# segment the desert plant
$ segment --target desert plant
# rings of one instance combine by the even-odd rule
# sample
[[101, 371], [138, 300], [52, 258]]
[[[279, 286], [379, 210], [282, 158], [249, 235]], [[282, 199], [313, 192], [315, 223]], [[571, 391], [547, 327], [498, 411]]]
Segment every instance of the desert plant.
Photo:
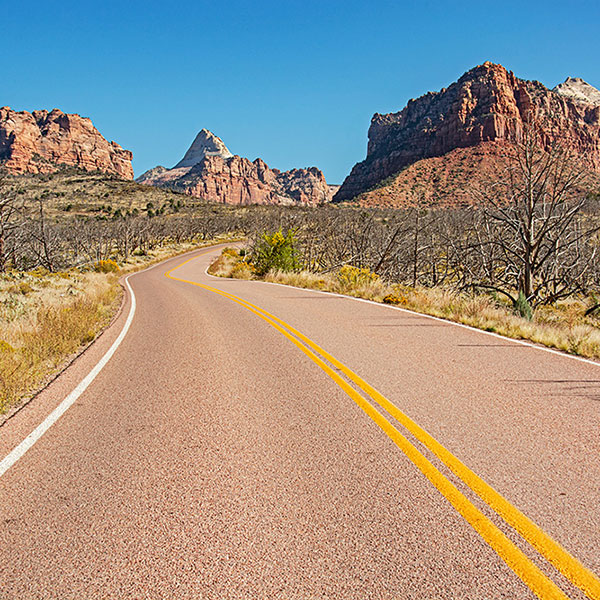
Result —
[[531, 321], [533, 316], [533, 312], [531, 306], [528, 301], [523, 291], [520, 291], [516, 300], [515, 305], [515, 309], [516, 313], [527, 320]]
[[338, 272], [337, 277], [341, 290], [350, 290], [376, 282], [380, 278], [377, 274], [372, 272], [367, 268], [361, 268], [350, 265], [344, 265]]
[[253, 275], [253, 271], [252, 267], [247, 263], [242, 261], [238, 261], [233, 267], [230, 274], [231, 277], [237, 279], [242, 279], [246, 280], [251, 279]]
[[255, 268], [258, 275], [261, 276], [272, 270], [276, 270], [286, 272], [299, 270], [300, 266], [297, 255], [295, 235], [293, 230], [287, 230], [285, 234], [280, 229], [273, 233], [264, 232], [255, 244], [252, 250], [251, 261]]
[[94, 264], [94, 271], [102, 273], [112, 273], [117, 272], [120, 270], [118, 265], [115, 261], [111, 259], [101, 260]]

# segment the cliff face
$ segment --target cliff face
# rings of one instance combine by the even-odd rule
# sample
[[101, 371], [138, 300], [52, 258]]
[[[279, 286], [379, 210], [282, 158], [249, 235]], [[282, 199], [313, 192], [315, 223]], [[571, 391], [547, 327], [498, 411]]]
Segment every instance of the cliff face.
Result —
[[586, 156], [592, 166], [600, 171], [600, 105], [574, 99], [573, 85], [564, 90], [549, 90], [539, 82], [520, 80], [502, 66], [487, 62], [467, 72], [455, 83], [437, 93], [429, 93], [415, 100], [411, 100], [401, 112], [383, 115], [374, 114], [368, 134], [369, 141], [366, 159], [355, 166], [335, 196], [334, 201], [350, 200], [420, 160], [443, 156], [457, 148], [475, 148], [486, 142], [504, 142], [515, 139], [522, 132], [523, 123], [532, 112], [544, 121], [547, 132], [545, 142], [549, 143], [553, 136], [558, 136], [575, 152]]
[[146, 172], [136, 180], [141, 183], [162, 187], [167, 187], [208, 201], [235, 204], [299, 204], [314, 205], [331, 200], [332, 195], [322, 172], [315, 167], [282, 172], [276, 169], [270, 169], [262, 159], [250, 160], [230, 153], [221, 140], [206, 130], [202, 130], [182, 160], [172, 169], [157, 167]]
[[330, 201], [332, 197], [331, 188], [327, 183], [323, 173], [317, 167], [308, 167], [310, 168], [294, 169], [287, 171], [281, 172], [275, 169], [273, 171], [275, 174], [277, 183], [285, 196], [293, 198], [298, 203], [311, 205], [315, 205]]
[[581, 103], [600, 106], [600, 92], [595, 88], [580, 78], [573, 78], [569, 77], [562, 83], [557, 85], [553, 90], [559, 94]]
[[219, 156], [206, 156], [203, 160], [195, 165], [186, 173], [174, 182], [174, 188], [191, 195], [210, 201], [234, 204], [275, 204], [281, 202], [276, 190], [276, 182], [275, 175], [260, 158], [252, 162], [247, 159], [237, 156], [226, 159]]
[[51, 111], [17, 112], [3, 106], [0, 110], [0, 160], [5, 168], [14, 173], [47, 173], [55, 171], [62, 164], [76, 167], [89, 171], [100, 171], [126, 179], [133, 179], [132, 154], [114, 142], [108, 142], [93, 125], [90, 119], [74, 114], [66, 114], [57, 109]]

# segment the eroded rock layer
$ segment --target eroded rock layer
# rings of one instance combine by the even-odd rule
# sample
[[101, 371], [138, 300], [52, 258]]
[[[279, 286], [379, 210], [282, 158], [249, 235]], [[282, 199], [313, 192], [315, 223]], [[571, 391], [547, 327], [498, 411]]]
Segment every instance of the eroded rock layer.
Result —
[[90, 119], [74, 114], [67, 114], [57, 109], [51, 111], [41, 110], [30, 113], [25, 111], [18, 112], [3, 106], [0, 110], [0, 161], [6, 169], [13, 173], [49, 173], [57, 170], [60, 165], [74, 166], [87, 171], [100, 171], [126, 179], [133, 179], [132, 153], [114, 142], [108, 142], [93, 125]]
[[525, 121], [533, 114], [544, 123], [547, 144], [557, 135], [574, 152], [584, 156], [592, 167], [600, 171], [600, 105], [592, 101], [594, 88], [581, 80], [569, 80], [552, 91], [539, 82], [521, 80], [500, 65], [487, 62], [465, 73], [457, 82], [436, 93], [430, 92], [420, 98], [410, 101], [402, 111], [385, 115], [375, 114], [368, 132], [369, 141], [366, 159], [355, 166], [335, 196], [334, 201], [350, 200], [371, 189], [407, 167], [423, 160], [443, 156], [459, 148], [478, 148], [481, 144], [506, 142], [518, 137]]
[[330, 201], [332, 194], [322, 172], [315, 167], [303, 169], [294, 169], [282, 172], [276, 169], [272, 169], [260, 158], [253, 161], [230, 153], [221, 140], [206, 130], [202, 130], [182, 160], [172, 170], [159, 166], [146, 172], [136, 180], [141, 183], [170, 188], [209, 201], [234, 204], [295, 204], [314, 205]]

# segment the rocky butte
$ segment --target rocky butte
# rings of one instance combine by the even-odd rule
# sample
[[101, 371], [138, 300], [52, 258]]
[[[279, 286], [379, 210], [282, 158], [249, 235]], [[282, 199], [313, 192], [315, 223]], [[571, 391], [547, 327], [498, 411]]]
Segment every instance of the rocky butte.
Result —
[[126, 179], [133, 180], [132, 153], [114, 142], [108, 142], [93, 125], [90, 119], [74, 114], [66, 114], [57, 109], [51, 111], [39, 110], [31, 113], [24, 111], [18, 112], [3, 106], [0, 110], [0, 164], [12, 173], [49, 173], [57, 170], [60, 165], [74, 166], [87, 171], [99, 171]]
[[330, 201], [332, 194], [322, 172], [315, 167], [286, 171], [282, 172], [276, 169], [272, 169], [260, 158], [253, 161], [231, 153], [221, 139], [206, 129], [202, 129], [180, 162], [171, 169], [159, 166], [149, 170], [136, 179], [139, 183], [168, 188], [208, 201], [235, 204], [294, 204], [315, 205]]
[[335, 196], [334, 201], [358, 200], [364, 206], [405, 206], [423, 200], [440, 204], [461, 204], [473, 202], [467, 190], [473, 181], [487, 176], [506, 155], [507, 143], [518, 137], [524, 122], [534, 113], [543, 124], [545, 143], [557, 137], [575, 154], [584, 158], [593, 170], [600, 171], [600, 92], [582, 80], [570, 78], [552, 90], [537, 81], [522, 80], [500, 65], [487, 62], [470, 70], [449, 87], [409, 101], [401, 112], [373, 115], [368, 134], [367, 159], [356, 164]]

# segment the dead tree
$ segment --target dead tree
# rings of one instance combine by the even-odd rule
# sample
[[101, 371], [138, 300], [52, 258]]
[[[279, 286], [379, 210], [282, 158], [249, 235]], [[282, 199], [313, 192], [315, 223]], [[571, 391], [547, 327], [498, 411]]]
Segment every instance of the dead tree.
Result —
[[9, 187], [8, 175], [4, 172], [0, 172], [0, 272], [4, 272], [7, 268], [8, 258], [15, 245], [10, 243], [16, 231], [22, 227], [22, 207], [18, 200], [18, 196], [14, 190]]
[[580, 217], [588, 199], [589, 185], [589, 172], [584, 161], [576, 158], [558, 139], [549, 139], [539, 121], [532, 119], [524, 125], [520, 139], [514, 143], [508, 155], [506, 167], [497, 179], [491, 181], [479, 191], [483, 207], [483, 226], [488, 235], [479, 245], [488, 249], [485, 260], [492, 261], [496, 282], [485, 281], [475, 282], [478, 286], [496, 289], [516, 303], [518, 295], [522, 293], [530, 305], [535, 306], [556, 301], [573, 293], [579, 288], [586, 271], [581, 254], [581, 243], [598, 228], [586, 226]]

